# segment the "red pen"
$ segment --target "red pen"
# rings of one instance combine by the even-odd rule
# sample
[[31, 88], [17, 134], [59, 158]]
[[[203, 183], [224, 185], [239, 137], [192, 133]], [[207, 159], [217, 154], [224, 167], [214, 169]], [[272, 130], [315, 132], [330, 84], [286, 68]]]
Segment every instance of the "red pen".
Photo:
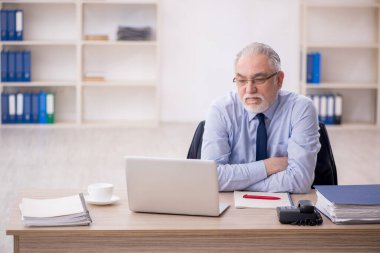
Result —
[[256, 199], [271, 200], [278, 200], [282, 198], [272, 196], [268, 196], [252, 195], [246, 194], [242, 196], [244, 197], [242, 198]]

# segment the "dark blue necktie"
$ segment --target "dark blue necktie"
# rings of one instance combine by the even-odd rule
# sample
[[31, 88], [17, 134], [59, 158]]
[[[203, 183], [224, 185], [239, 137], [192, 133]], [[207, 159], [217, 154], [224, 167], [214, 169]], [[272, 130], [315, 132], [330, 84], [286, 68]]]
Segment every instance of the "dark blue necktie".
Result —
[[267, 134], [265, 124], [265, 115], [261, 113], [257, 114], [257, 116], [259, 120], [259, 124], [257, 129], [256, 148], [256, 161], [258, 161], [263, 160], [268, 158], [267, 153]]

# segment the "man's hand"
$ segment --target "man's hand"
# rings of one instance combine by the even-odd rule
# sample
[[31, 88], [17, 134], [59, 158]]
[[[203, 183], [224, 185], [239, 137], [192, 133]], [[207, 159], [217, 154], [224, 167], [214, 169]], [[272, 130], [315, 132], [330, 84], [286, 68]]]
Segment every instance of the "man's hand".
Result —
[[266, 169], [267, 175], [269, 176], [278, 172], [282, 171], [286, 169], [288, 165], [288, 157], [270, 157], [272, 158], [265, 159], [264, 162]]

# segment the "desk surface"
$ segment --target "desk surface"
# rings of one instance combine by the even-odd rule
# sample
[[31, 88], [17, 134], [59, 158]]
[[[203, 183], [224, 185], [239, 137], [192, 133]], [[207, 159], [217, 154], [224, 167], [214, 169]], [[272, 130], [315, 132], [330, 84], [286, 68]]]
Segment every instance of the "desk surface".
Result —
[[[309, 227], [289, 225], [284, 225], [279, 223], [275, 209], [236, 209], [234, 206], [233, 193], [220, 193], [220, 201], [229, 203], [230, 207], [219, 217], [209, 217], [140, 213], [135, 213], [130, 211], [128, 207], [128, 202], [124, 193], [119, 195], [123, 197], [116, 205], [103, 206], [87, 205], [94, 223], [89, 226], [65, 227], [39, 228], [28, 228], [23, 225], [17, 205], [14, 208], [13, 214], [7, 227], [7, 235], [20, 236], [63, 236], [67, 235], [72, 236], [98, 236], [155, 235], [169, 234], [184, 235], [217, 235], [241, 233], [302, 233], [308, 233], [308, 231], [314, 233], [346, 233], [362, 231], [380, 233], [380, 224], [360, 225], [334, 225], [327, 217], [323, 216], [323, 224], [320, 226]], [[74, 194], [74, 191], [60, 191], [45, 193], [36, 191], [23, 194], [21, 196], [30, 197], [43, 197], [52, 198]], [[292, 196], [294, 203], [301, 199], [307, 199], [311, 200], [315, 203], [315, 194], [313, 190], [310, 194], [296, 194]]]

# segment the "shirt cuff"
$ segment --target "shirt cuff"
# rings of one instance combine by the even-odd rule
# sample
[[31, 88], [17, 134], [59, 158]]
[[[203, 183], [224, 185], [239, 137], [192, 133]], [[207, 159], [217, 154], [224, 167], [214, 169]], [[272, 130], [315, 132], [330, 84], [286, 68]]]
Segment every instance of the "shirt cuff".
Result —
[[263, 160], [255, 162], [256, 163], [257, 173], [255, 176], [255, 181], [257, 182], [262, 180], [268, 177], [265, 165]]

